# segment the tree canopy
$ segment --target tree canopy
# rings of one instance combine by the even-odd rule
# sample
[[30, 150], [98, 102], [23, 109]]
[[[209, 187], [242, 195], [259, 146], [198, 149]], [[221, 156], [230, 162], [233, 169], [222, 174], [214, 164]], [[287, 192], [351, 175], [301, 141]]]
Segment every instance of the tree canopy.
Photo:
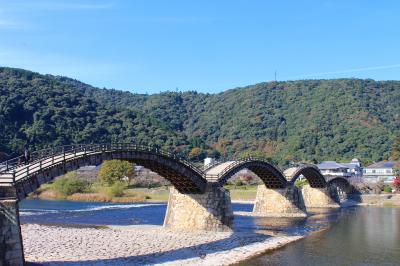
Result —
[[134, 175], [133, 164], [127, 161], [117, 160], [108, 160], [103, 163], [100, 170], [98, 174], [98, 177], [101, 183], [105, 185], [109, 185], [110, 186], [117, 182], [122, 182], [125, 177], [129, 179]]
[[29, 145], [32, 150], [62, 144], [112, 142], [133, 142], [158, 146], [178, 152], [195, 160], [200, 160], [206, 156], [223, 157], [238, 156], [242, 154], [260, 154], [283, 165], [289, 161], [302, 161], [315, 162], [323, 160], [348, 160], [355, 157], [367, 162], [390, 158], [395, 138], [400, 129], [400, 81], [380, 81], [356, 79], [310, 80], [279, 82], [267, 82], [214, 94], [206, 94], [194, 92], [166, 92], [150, 95], [137, 94], [109, 89], [99, 89], [69, 78], [40, 74], [20, 69], [0, 68], [0, 152], [14, 154], [20, 153], [25, 145]]

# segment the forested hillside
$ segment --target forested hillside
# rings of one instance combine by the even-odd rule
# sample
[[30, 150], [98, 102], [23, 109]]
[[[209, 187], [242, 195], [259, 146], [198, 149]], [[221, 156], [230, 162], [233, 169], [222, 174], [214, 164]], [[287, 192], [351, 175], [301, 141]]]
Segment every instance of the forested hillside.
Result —
[[400, 128], [400, 82], [351, 79], [325, 80], [312, 80], [264, 83], [214, 94], [205, 94], [194, 92], [170, 92], [148, 95], [96, 88], [72, 79], [39, 74], [19, 69], [0, 68], [0, 150], [9, 153], [19, 153], [26, 144], [35, 149], [59, 144], [102, 142], [132, 142], [145, 143], [173, 149], [197, 160], [207, 155], [227, 157], [250, 153], [262, 155], [281, 164], [290, 161], [346, 160], [357, 157], [367, 162], [389, 158], [393, 141]]

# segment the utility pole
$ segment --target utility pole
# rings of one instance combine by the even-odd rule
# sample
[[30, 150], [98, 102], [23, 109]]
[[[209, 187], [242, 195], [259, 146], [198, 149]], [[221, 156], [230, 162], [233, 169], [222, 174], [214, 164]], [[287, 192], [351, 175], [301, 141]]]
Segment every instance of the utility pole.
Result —
[[274, 79], [276, 83], [277, 80], [277, 71], [275, 70], [274, 75]]

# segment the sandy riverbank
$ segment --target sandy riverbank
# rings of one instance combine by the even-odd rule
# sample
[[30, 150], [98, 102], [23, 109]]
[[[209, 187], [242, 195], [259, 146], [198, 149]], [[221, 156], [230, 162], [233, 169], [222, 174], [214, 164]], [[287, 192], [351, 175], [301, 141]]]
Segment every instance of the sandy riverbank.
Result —
[[155, 264], [172, 265], [228, 265], [242, 261], [297, 240], [304, 236], [273, 236], [255, 233], [209, 232], [178, 232], [158, 226], [115, 226], [105, 229], [61, 227], [30, 224], [21, 225], [26, 261], [46, 265], [151, 265]]

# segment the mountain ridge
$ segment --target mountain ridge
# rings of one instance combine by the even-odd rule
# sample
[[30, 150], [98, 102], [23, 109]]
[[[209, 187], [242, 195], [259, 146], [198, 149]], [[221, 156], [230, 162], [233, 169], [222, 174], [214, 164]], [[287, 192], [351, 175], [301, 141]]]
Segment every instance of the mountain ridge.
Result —
[[304, 80], [279, 82], [265, 82], [237, 88], [214, 94], [195, 92], [165, 92], [147, 95], [109, 89], [101, 89], [67, 77], [44, 75], [25, 70], [1, 67], [0, 72], [0, 130], [0, 151], [11, 152], [19, 151], [27, 143], [34, 149], [55, 145], [83, 142], [115, 142], [121, 140], [152, 144], [173, 149], [197, 161], [206, 156], [238, 156], [249, 153], [261, 155], [280, 164], [295, 161], [347, 160], [357, 156], [365, 162], [387, 159], [394, 139], [400, 128], [400, 81], [376, 81], [369, 79]]

